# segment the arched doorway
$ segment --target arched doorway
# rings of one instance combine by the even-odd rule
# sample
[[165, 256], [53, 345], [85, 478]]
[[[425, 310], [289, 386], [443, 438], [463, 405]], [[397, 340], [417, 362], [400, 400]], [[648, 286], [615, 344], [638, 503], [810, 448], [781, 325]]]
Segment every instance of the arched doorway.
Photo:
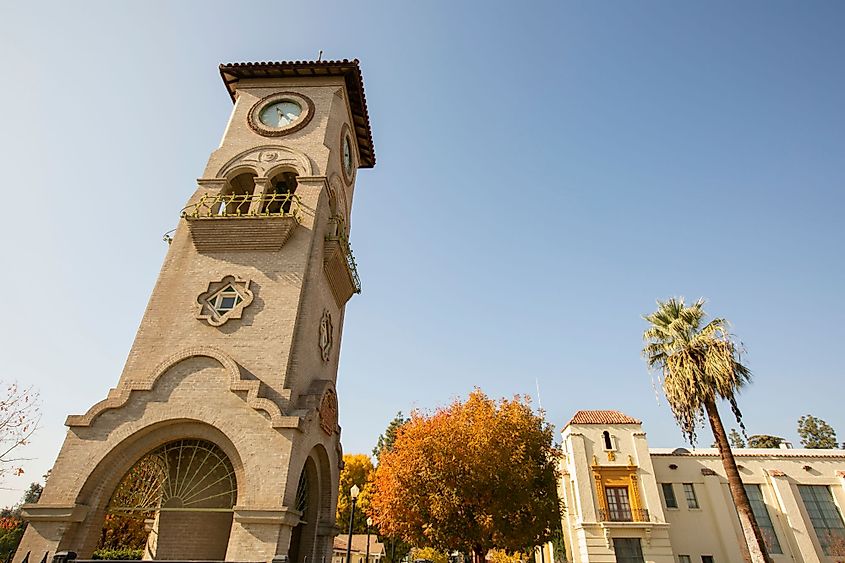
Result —
[[232, 463], [223, 451], [212, 442], [196, 439], [182, 439], [165, 443], [142, 457], [126, 473], [113, 493], [106, 510], [106, 516], [97, 550], [143, 550], [143, 559], [185, 560], [190, 559], [221, 560], [225, 558], [237, 494], [237, 484]]
[[301, 513], [300, 522], [292, 529], [290, 545], [288, 552], [290, 563], [308, 563], [313, 558], [318, 516], [319, 483], [314, 462], [311, 458], [308, 458], [300, 475], [296, 496], [296, 510]]

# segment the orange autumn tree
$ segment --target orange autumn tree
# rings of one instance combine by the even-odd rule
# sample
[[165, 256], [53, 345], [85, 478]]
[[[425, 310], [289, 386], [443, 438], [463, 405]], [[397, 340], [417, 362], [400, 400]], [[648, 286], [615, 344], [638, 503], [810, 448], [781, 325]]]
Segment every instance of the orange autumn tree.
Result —
[[527, 398], [493, 401], [476, 388], [465, 402], [457, 401], [428, 415], [416, 411], [400, 429], [392, 450], [382, 454], [376, 470], [370, 513], [383, 535], [401, 538], [412, 545], [433, 547], [444, 551], [459, 550], [473, 554], [481, 562], [489, 549], [517, 552], [552, 539], [555, 528], [560, 526], [560, 506], [556, 492], [558, 450], [553, 446], [553, 428], [532, 411]]

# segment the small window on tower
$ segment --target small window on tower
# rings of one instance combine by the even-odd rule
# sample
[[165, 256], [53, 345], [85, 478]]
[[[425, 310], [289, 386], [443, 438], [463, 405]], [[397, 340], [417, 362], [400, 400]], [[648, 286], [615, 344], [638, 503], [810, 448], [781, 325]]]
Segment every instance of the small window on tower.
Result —
[[604, 447], [605, 450], [614, 450], [613, 439], [611, 435], [610, 435], [608, 431], [604, 431], [603, 433]]
[[243, 300], [242, 298], [236, 289], [232, 285], [228, 285], [222, 289], [209, 300], [216, 313], [221, 316], [230, 311]]

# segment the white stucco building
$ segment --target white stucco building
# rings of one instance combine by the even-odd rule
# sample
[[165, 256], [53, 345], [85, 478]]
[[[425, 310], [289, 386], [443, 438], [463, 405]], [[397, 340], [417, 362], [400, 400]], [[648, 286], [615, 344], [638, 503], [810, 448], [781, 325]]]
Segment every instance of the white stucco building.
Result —
[[[740, 551], [741, 531], [717, 449], [649, 449], [640, 421], [616, 411], [578, 411], [562, 432], [564, 453], [559, 493], [566, 508], [562, 518], [566, 560], [579, 563], [593, 562], [716, 563], [743, 561]], [[766, 449], [734, 449], [734, 453], [753, 508], [774, 562], [845, 563], [845, 527], [842, 516], [845, 505], [845, 450]], [[564, 560], [564, 553], [553, 556], [556, 561]]]

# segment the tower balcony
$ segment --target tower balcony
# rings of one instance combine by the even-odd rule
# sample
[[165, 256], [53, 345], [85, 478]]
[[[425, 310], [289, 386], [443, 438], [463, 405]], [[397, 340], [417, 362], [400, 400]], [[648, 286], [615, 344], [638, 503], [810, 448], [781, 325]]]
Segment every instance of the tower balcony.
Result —
[[326, 236], [324, 247], [324, 271], [334, 297], [340, 308], [350, 299], [352, 295], [361, 292], [361, 284], [353, 254], [346, 237], [341, 234]]
[[241, 250], [255, 250], [272, 251], [279, 250], [286, 242], [298, 223], [301, 212], [301, 202], [296, 195], [288, 193], [272, 193], [268, 194], [203, 194], [198, 201], [184, 208], [180, 214], [187, 222], [195, 247], [201, 252]]

